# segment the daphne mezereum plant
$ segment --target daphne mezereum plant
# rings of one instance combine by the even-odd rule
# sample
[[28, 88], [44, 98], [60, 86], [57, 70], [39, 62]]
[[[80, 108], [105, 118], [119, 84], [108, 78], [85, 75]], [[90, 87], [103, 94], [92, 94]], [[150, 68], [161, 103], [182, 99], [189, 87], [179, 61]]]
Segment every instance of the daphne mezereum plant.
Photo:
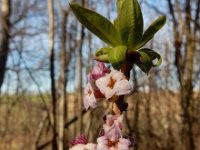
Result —
[[[157, 19], [148, 27], [146, 31], [143, 31], [143, 18], [140, 6], [137, 0], [117, 0], [117, 7], [118, 15], [113, 24], [107, 19], [101, 15], [91, 10], [82, 7], [76, 4], [69, 4], [72, 10], [79, 21], [84, 26], [108, 45], [109, 46], [97, 50], [95, 54], [95, 58], [98, 62], [96, 65], [88, 75], [88, 82], [85, 89], [83, 102], [86, 110], [90, 107], [95, 108], [101, 99], [106, 99], [113, 104], [113, 113], [109, 114], [105, 117], [102, 131], [96, 143], [88, 143], [88, 142], [85, 136], [81, 136], [73, 141], [71, 150], [128, 150], [134, 145], [134, 141], [131, 137], [122, 134], [122, 130], [123, 126], [122, 122], [123, 118], [123, 112], [127, 110], [128, 104], [124, 100], [124, 96], [128, 94], [132, 91], [132, 87], [128, 80], [130, 77], [130, 71], [135, 63], [143, 72], [148, 73], [152, 67], [160, 66], [162, 60], [161, 56], [155, 51], [151, 49], [143, 47], [148, 41], [152, 39], [155, 33], [163, 27], [166, 21], [166, 16], [161, 16]], [[104, 63], [110, 63], [114, 69], [111, 70], [104, 65]], [[152, 62], [157, 59], [156, 63]]]

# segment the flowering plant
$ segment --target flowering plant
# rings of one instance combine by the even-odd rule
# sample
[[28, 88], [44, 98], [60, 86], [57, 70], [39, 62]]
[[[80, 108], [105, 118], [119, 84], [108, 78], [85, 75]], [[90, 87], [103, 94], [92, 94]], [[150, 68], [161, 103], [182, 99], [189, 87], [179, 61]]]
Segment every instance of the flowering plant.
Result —
[[[97, 50], [95, 54], [95, 58], [98, 62], [97, 64], [88, 75], [88, 81], [84, 93], [84, 106], [86, 110], [90, 107], [95, 108], [100, 101], [104, 98], [113, 104], [113, 114], [107, 115], [104, 121], [102, 133], [98, 139], [96, 144], [92, 143], [88, 143], [86, 137], [82, 136], [77, 138], [73, 143], [72, 141], [73, 146], [70, 150], [127, 150], [136, 143], [129, 137], [122, 134], [123, 122], [122, 124], [123, 116], [123, 111], [127, 111], [128, 104], [124, 100], [124, 95], [128, 94], [132, 91], [132, 87], [129, 82], [130, 72], [135, 63], [143, 72], [148, 73], [152, 67], [160, 65], [162, 61], [161, 56], [155, 51], [151, 49], [143, 47], [148, 41], [152, 39], [155, 33], [162, 28], [166, 21], [166, 16], [161, 16], [150, 25], [144, 33], [143, 30], [143, 18], [140, 6], [137, 0], [117, 0], [117, 7], [118, 15], [113, 24], [107, 19], [101, 15], [91, 10], [82, 7], [76, 4], [70, 4], [70, 6], [77, 18], [84, 26], [103, 41], [108, 44], [108, 46]], [[111, 70], [106, 67], [104, 63], [110, 63], [114, 69]], [[157, 59], [157, 63], [155, 65], [152, 61]]]

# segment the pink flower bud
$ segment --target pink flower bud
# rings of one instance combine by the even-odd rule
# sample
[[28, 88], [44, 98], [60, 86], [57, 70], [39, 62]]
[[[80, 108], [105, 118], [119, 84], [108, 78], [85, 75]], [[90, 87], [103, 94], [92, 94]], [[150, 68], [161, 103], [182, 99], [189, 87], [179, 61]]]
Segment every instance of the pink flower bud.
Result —
[[87, 139], [85, 135], [81, 135], [69, 143], [73, 144], [71, 145], [83, 144], [87, 144], [87, 142], [88, 144]]
[[93, 68], [91, 74], [91, 75], [94, 80], [100, 79], [98, 78], [105, 76], [105, 74], [110, 73], [110, 69], [105, 66], [104, 63], [100, 62], [98, 62]]

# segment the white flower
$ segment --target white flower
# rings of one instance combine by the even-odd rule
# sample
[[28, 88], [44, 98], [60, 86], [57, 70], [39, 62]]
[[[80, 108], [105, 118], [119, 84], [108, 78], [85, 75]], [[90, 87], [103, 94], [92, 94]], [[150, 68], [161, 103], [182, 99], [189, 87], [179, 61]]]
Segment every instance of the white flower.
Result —
[[128, 94], [131, 92], [132, 88], [131, 84], [129, 82], [123, 74], [122, 72], [116, 70], [112, 70], [110, 74], [106, 74], [105, 76], [100, 78], [97, 80], [96, 81], [96, 86], [100, 89], [101, 93], [105, 95], [106, 99], [109, 99], [114, 96], [118, 96]]

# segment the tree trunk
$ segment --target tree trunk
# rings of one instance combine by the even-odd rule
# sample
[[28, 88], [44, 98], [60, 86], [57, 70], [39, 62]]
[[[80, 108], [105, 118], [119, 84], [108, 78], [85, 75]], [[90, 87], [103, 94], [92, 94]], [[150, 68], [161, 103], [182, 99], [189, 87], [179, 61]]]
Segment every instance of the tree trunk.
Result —
[[[181, 104], [183, 112], [183, 116], [182, 120], [183, 124], [182, 131], [182, 141], [185, 150], [195, 149], [193, 133], [192, 131], [193, 125], [193, 119], [192, 121], [193, 115], [193, 103], [192, 99], [193, 93], [193, 87], [192, 83], [193, 79], [193, 59], [195, 48], [196, 50], [195, 43], [195, 32], [192, 32], [191, 27], [192, 22], [191, 17], [192, 19], [191, 10], [191, 2], [190, 0], [186, 0], [184, 4], [185, 6], [185, 11], [181, 11], [180, 6], [180, 5], [177, 0], [176, 1], [177, 15], [175, 15], [175, 11], [173, 10], [173, 6], [171, 0], [168, 0], [169, 7], [173, 22], [174, 37], [175, 57], [175, 64], [177, 69], [179, 82], [180, 84], [181, 100]], [[184, 34], [186, 38], [186, 46], [185, 44], [183, 48], [182, 45], [183, 41]], [[180, 13], [186, 13], [184, 14], [185, 18], [185, 22], [184, 23], [181, 15], [183, 15]], [[200, 13], [199, 12], [199, 0], [197, 3], [198, 5], [196, 14]], [[181, 52], [181, 47], [185, 50], [183, 54]], [[194, 30], [196, 27], [197, 23], [194, 27]], [[175, 17], [178, 16], [178, 19]], [[184, 28], [184, 32], [182, 31]]]
[[6, 70], [6, 64], [9, 51], [9, 41], [10, 35], [9, 37], [10, 29], [10, 20], [9, 20], [11, 13], [11, 1], [9, 0], [2, 0], [1, 5], [1, 19], [2, 29], [2, 33], [0, 35], [0, 95], [1, 93], [1, 88], [3, 83], [4, 77]]
[[[82, 134], [83, 130], [83, 119], [82, 115], [83, 101], [82, 86], [82, 66], [83, 68], [82, 59], [82, 54], [83, 40], [85, 35], [84, 32], [84, 28], [85, 27], [81, 26], [80, 38], [78, 48], [78, 107], [79, 105], [78, 112], [78, 116], [79, 120], [78, 118], [77, 130], [78, 135]], [[86, 5], [85, 4], [85, 0], [82, 0], [82, 6]]]
[[84, 34], [84, 29], [82, 25], [81, 27], [81, 31], [79, 44], [78, 51], [78, 105], [79, 107], [78, 112], [78, 116], [79, 120], [78, 118], [77, 130], [79, 132], [77, 132], [79, 136], [82, 132], [83, 130], [83, 122], [82, 115], [83, 101], [82, 86], [82, 66], [83, 68], [82, 59], [82, 49]]
[[193, 59], [195, 47], [192, 35], [194, 34], [192, 33], [191, 32], [191, 4], [190, 0], [186, 0], [186, 5], [185, 9], [186, 15], [186, 23], [185, 21], [186, 29], [186, 44], [187, 42], [185, 49], [186, 47], [186, 53], [187, 55], [185, 56], [186, 60], [186, 77], [184, 85], [184, 90], [182, 102], [184, 114], [183, 123], [182, 135], [183, 143], [185, 143], [185, 147], [187, 150], [190, 149], [195, 149], [193, 133], [192, 130], [193, 126], [193, 122], [192, 120], [193, 116], [192, 103], [193, 87], [192, 83], [193, 75]]
[[55, 71], [54, 64], [54, 33], [54, 13], [53, 4], [53, 0], [48, 0], [48, 4], [49, 18], [49, 53], [50, 69], [51, 86], [52, 101], [52, 105], [53, 121], [53, 131], [52, 148], [53, 150], [57, 150], [58, 149], [57, 144], [56, 138], [57, 134], [57, 130], [56, 115], [56, 93], [55, 84], [55, 80], [54, 69]]
[[140, 108], [139, 110], [140, 102], [140, 97], [139, 99], [140, 95], [138, 89], [138, 82], [136, 69], [134, 64], [133, 70], [132, 68], [133, 74], [133, 81], [134, 89], [133, 87], [134, 91], [135, 99], [133, 104], [135, 105], [135, 108], [133, 112], [134, 119], [133, 122], [133, 133], [135, 133], [135, 137], [137, 142], [137, 147], [136, 145], [135, 150], [138, 150], [139, 148], [139, 143], [140, 139], [139, 134], [139, 118]]
[[59, 129], [58, 136], [59, 134], [58, 146], [59, 150], [63, 150], [64, 148], [64, 131], [65, 115], [65, 111], [67, 112], [66, 101], [66, 66], [67, 68], [66, 63], [66, 27], [67, 15], [66, 11], [62, 9], [62, 15], [61, 32], [61, 40], [62, 44], [61, 57], [61, 95], [59, 109]]

